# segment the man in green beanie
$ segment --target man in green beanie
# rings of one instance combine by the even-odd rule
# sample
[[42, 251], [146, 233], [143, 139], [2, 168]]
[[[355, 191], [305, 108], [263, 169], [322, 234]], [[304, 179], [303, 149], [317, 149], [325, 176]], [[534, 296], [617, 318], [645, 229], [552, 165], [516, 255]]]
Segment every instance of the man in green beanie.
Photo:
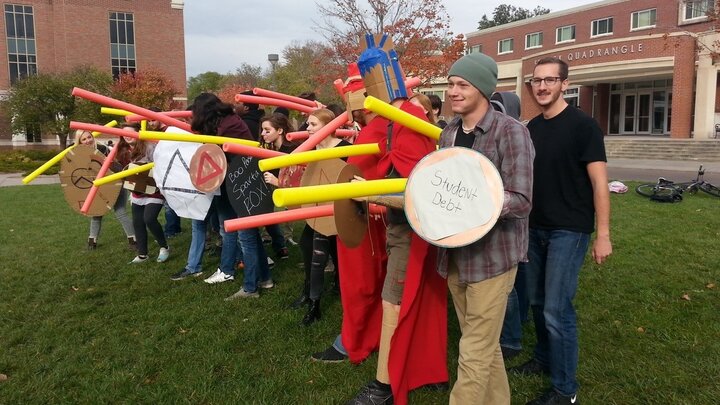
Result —
[[438, 273], [447, 279], [459, 322], [462, 335], [460, 340], [457, 379], [450, 396], [450, 404], [510, 404], [510, 391], [499, 342], [508, 296], [513, 286], [518, 263], [526, 260], [528, 241], [528, 218], [531, 208], [534, 149], [526, 128], [514, 119], [494, 110], [490, 105], [489, 98], [495, 90], [497, 79], [497, 64], [489, 57], [481, 53], [473, 53], [464, 56], [454, 63], [449, 71], [447, 96], [456, 115], [441, 133], [439, 147], [466, 147], [479, 151], [495, 165], [503, 181], [504, 199], [500, 217], [494, 227], [481, 239], [465, 247], [440, 249], [438, 261]]

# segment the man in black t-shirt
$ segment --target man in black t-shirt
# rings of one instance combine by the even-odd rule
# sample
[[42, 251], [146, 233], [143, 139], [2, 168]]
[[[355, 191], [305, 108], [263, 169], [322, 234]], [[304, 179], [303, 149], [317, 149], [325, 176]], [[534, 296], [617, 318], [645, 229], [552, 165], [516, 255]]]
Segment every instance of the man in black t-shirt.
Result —
[[562, 96], [568, 85], [568, 65], [558, 58], [543, 58], [537, 63], [530, 81], [530, 89], [542, 112], [527, 124], [536, 152], [534, 164], [533, 206], [530, 216], [530, 239], [528, 253], [529, 262], [525, 264], [528, 294], [533, 312], [537, 337], [533, 359], [509, 371], [525, 374], [550, 374], [552, 387], [543, 395], [527, 404], [577, 404], [577, 380], [578, 346], [576, 314], [572, 302], [576, 292], [579, 273], [588, 248], [591, 234], [596, 228], [597, 234], [591, 250], [593, 259], [600, 265], [612, 252], [609, 225], [610, 207], [607, 181], [606, 158], [602, 133], [595, 120], [576, 108], [569, 106]]

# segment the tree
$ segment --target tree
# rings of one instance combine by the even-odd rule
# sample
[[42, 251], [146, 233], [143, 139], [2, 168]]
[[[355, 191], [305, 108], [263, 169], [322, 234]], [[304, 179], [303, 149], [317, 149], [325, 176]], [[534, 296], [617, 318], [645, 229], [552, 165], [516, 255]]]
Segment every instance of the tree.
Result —
[[449, 66], [447, 61], [456, 59], [458, 49], [463, 47], [462, 36], [453, 36], [449, 29], [449, 18], [441, 0], [366, 0], [369, 10], [361, 6], [357, 0], [330, 0], [326, 5], [316, 4], [320, 13], [325, 19], [315, 26], [329, 43], [334, 52], [334, 60], [338, 63], [344, 65], [357, 60], [360, 52], [359, 39], [366, 33], [387, 33], [391, 35], [394, 45], [406, 74], [418, 76], [426, 80], [446, 74]]
[[84, 100], [76, 100], [71, 94], [72, 87], [78, 87], [92, 91], [107, 94], [112, 78], [109, 73], [105, 73], [93, 67], [81, 66], [72, 71], [53, 74], [39, 74], [26, 77], [12, 86], [9, 91], [8, 100], [4, 103], [4, 107], [12, 118], [11, 125], [13, 131], [39, 134], [46, 133], [58, 135], [62, 148], [66, 147], [69, 121], [74, 120], [93, 122], [101, 122], [100, 107]]
[[155, 107], [165, 110], [170, 108], [174, 96], [177, 92], [174, 83], [166, 73], [156, 69], [151, 68], [121, 74], [112, 86], [111, 91], [114, 98], [139, 106], [146, 108]]
[[211, 92], [215, 93], [221, 89], [226, 78], [225, 75], [212, 71], [207, 71], [209, 72], [202, 73], [196, 76], [190, 77], [187, 82], [188, 100], [192, 101], [200, 94], [204, 92]]
[[294, 42], [282, 51], [284, 63], [276, 67], [272, 79], [272, 84], [277, 91], [287, 94], [296, 95], [310, 91], [315, 92], [318, 99], [324, 103], [339, 102], [340, 98], [333, 86], [333, 81], [338, 78], [345, 79], [346, 73], [346, 67], [333, 62], [331, 58], [332, 52], [328, 46], [315, 41], [308, 41], [304, 43]]
[[481, 30], [533, 17], [546, 14], [551, 10], [538, 6], [533, 10], [529, 10], [524, 8], [506, 4], [500, 4], [494, 9], [492, 20], [488, 19], [487, 15], [483, 15], [481, 20], [478, 23], [478, 30]]

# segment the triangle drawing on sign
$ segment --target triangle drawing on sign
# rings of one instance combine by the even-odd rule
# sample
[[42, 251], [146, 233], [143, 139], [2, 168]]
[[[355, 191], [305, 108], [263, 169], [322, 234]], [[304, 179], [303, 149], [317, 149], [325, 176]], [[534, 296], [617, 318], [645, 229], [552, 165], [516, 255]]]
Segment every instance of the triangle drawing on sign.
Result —
[[202, 184], [222, 173], [222, 169], [212, 158], [207, 151], [203, 151], [201, 154], [197, 172], [197, 184]]
[[172, 168], [177, 156], [177, 158], [184, 169], [189, 173], [189, 165], [185, 161], [181, 155], [180, 150], [176, 149], [172, 155], [163, 177], [162, 186], [161, 188], [164, 190], [169, 190], [192, 194], [200, 194], [199, 190], [185, 188], [175, 187], [167, 187], [166, 184]]

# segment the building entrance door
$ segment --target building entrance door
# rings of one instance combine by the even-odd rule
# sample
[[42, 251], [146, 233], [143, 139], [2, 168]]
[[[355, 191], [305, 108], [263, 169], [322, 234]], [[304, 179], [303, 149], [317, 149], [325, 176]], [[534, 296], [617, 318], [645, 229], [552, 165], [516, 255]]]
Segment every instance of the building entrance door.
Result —
[[636, 122], [637, 100], [637, 94], [624, 94], [623, 97], [623, 107], [621, 110], [623, 114], [621, 131], [624, 134], [635, 134]]

